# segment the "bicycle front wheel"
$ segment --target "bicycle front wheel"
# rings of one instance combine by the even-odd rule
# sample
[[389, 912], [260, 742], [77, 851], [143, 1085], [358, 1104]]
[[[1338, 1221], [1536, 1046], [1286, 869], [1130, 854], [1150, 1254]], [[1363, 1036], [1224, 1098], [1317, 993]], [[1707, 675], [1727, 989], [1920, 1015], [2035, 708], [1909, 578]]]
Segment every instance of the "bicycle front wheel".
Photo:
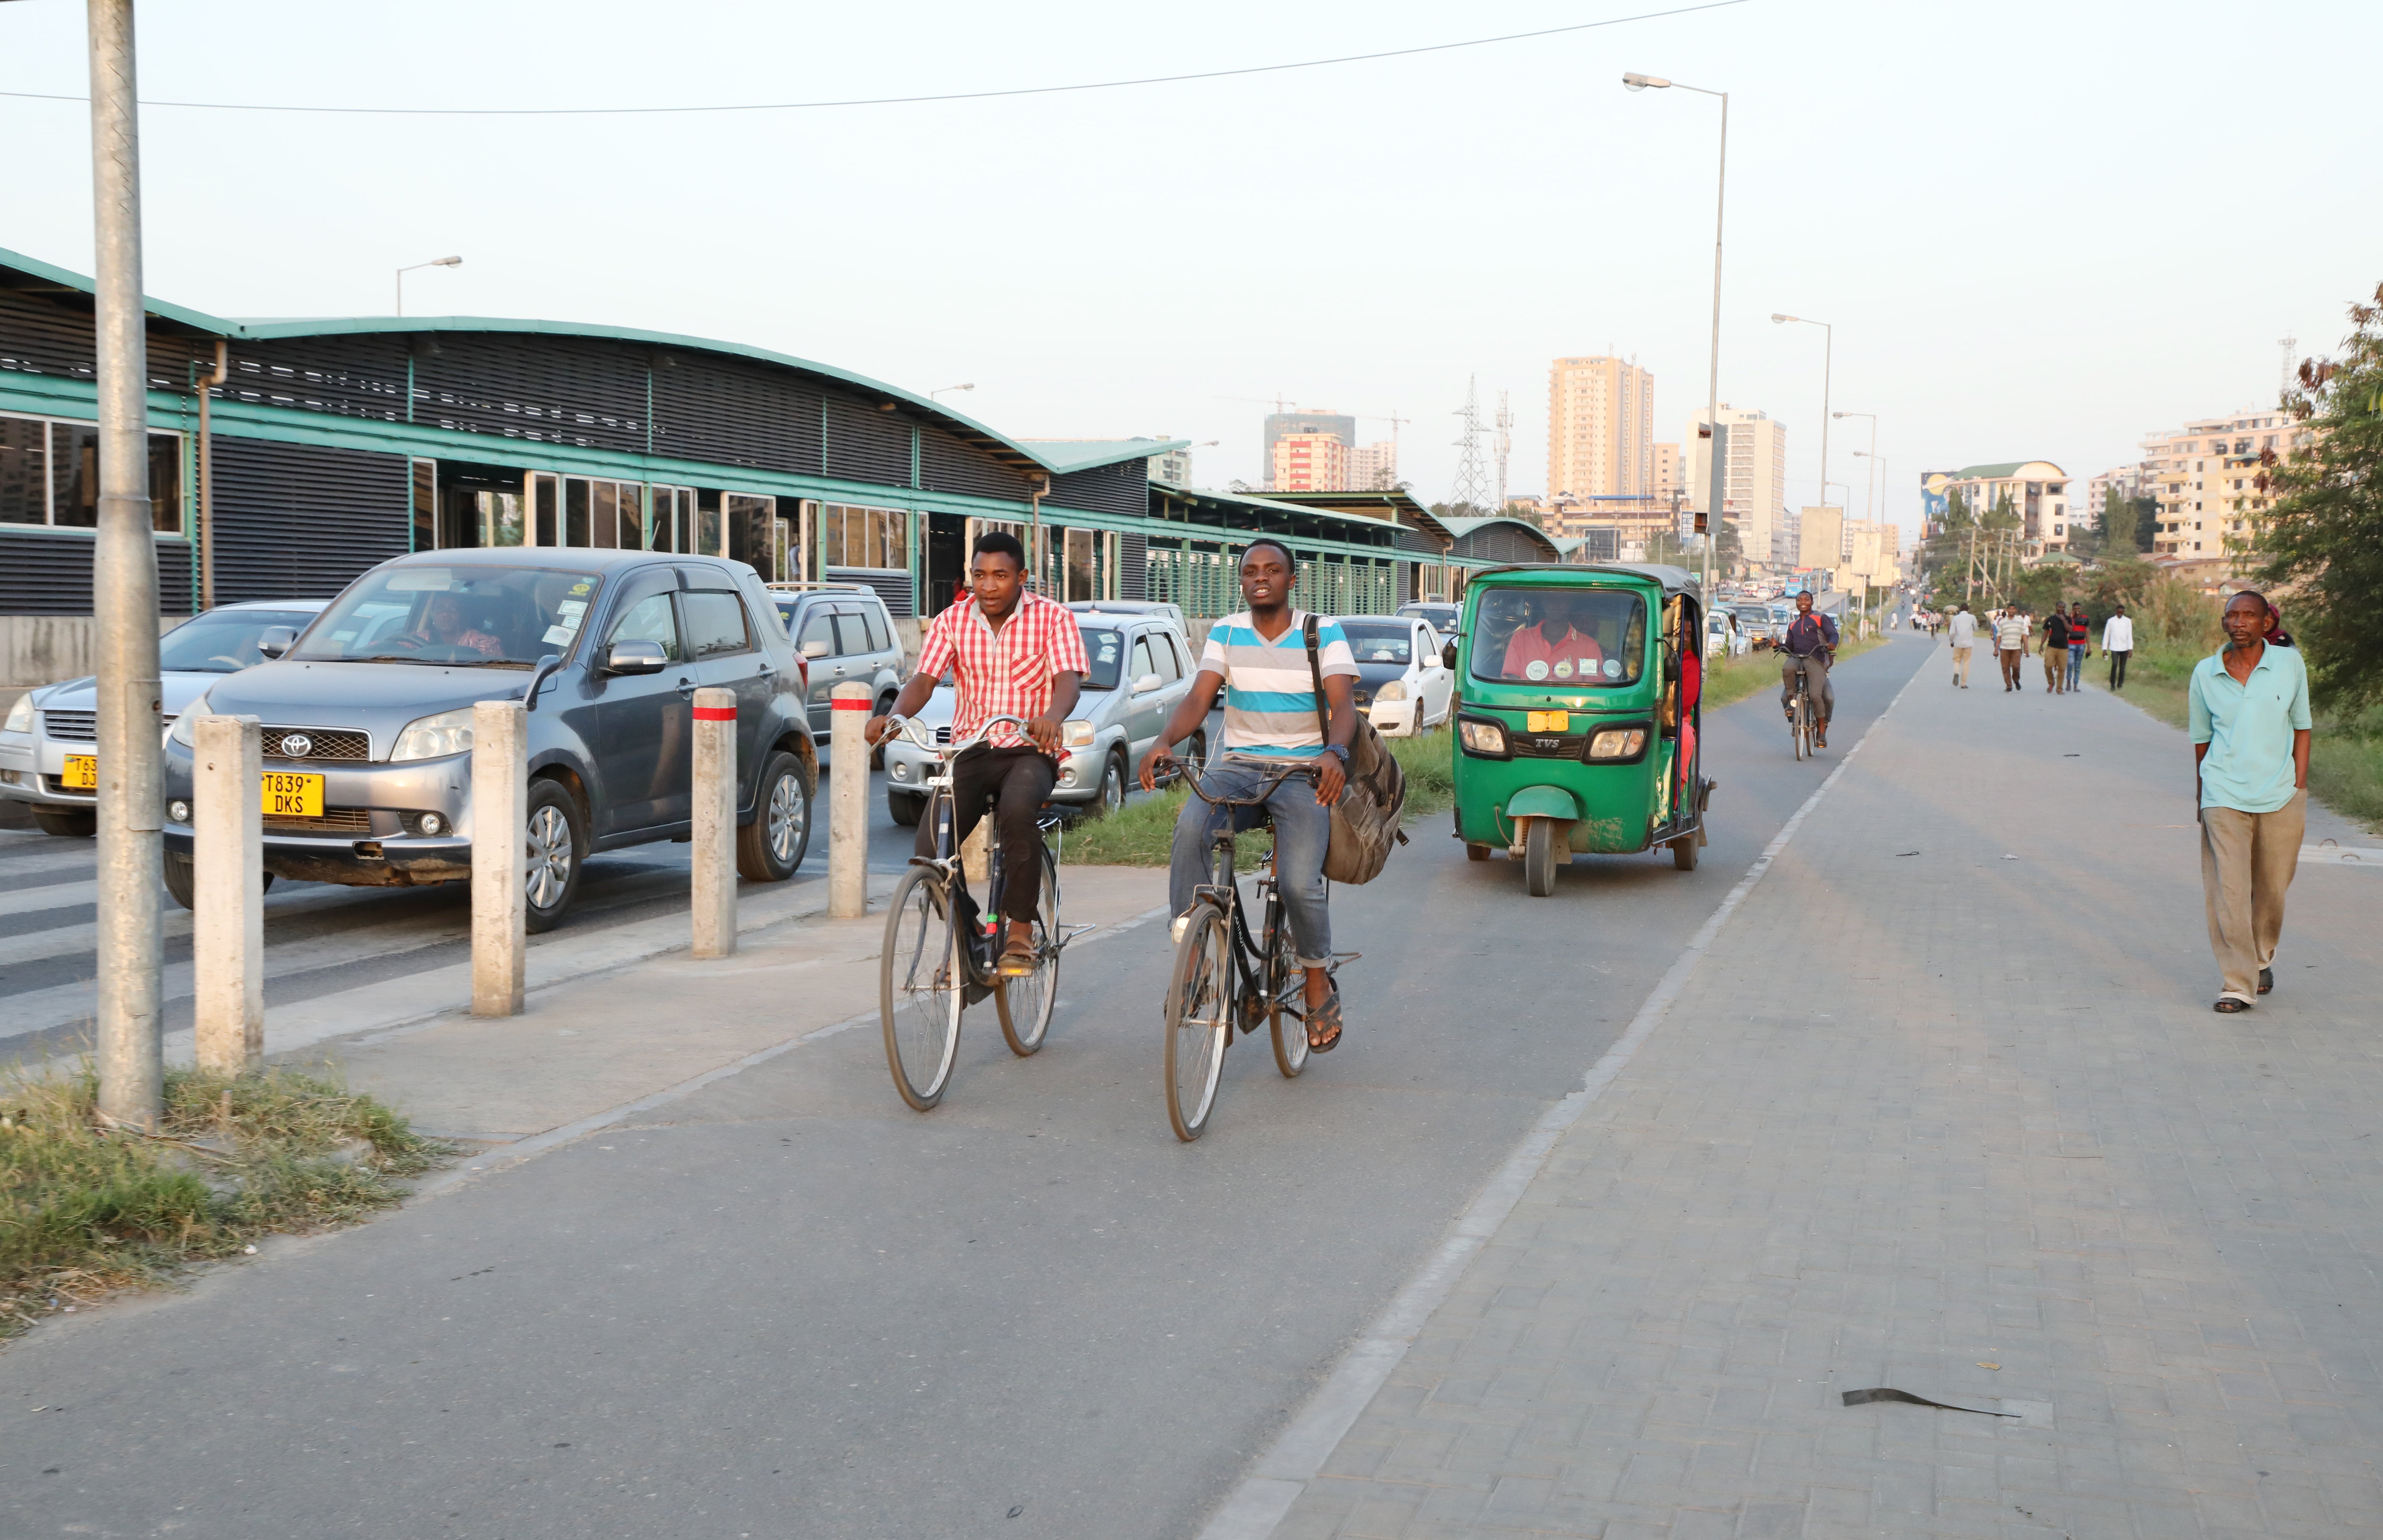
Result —
[[1224, 910], [1205, 901], [1193, 908], [1182, 939], [1178, 942], [1166, 1011], [1165, 1078], [1169, 1119], [1178, 1138], [1186, 1142], [1199, 1138], [1213, 1107], [1224, 1052], [1230, 1033], [1232, 945]]
[[881, 1011], [886, 1055], [897, 1091], [910, 1107], [923, 1113], [937, 1104], [947, 1088], [957, 1053], [966, 977], [959, 953], [960, 939], [951, 924], [942, 878], [932, 870], [913, 867], [897, 886], [889, 907], [881, 960]]
[[1044, 1041], [1056, 999], [1059, 950], [1056, 939], [1060, 935], [1057, 881], [1055, 861], [1043, 846], [1034, 934], [1037, 964], [1034, 972], [1024, 977], [1002, 976], [995, 988], [995, 1000], [1001, 1029], [1011, 1051], [1019, 1057], [1032, 1055]]

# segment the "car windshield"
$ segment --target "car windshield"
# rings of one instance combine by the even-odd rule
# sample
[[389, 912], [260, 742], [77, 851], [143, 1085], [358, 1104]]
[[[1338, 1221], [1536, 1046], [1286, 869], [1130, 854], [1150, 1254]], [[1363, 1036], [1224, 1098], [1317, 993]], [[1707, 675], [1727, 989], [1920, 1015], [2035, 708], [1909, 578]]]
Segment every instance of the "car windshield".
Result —
[[1767, 607], [1759, 605], [1741, 605], [1735, 607], [1735, 612], [1742, 620], [1759, 622], [1770, 620], [1770, 611]]
[[530, 668], [548, 654], [569, 653], [601, 580], [595, 573], [525, 567], [402, 564], [369, 574], [344, 592], [313, 626], [290, 656], [302, 659]]
[[1079, 626], [1090, 669], [1080, 687], [1087, 690], [1109, 691], [1117, 688], [1122, 671], [1125, 648], [1123, 634], [1109, 628]]
[[193, 618], [163, 636], [160, 645], [160, 668], [166, 671], [228, 673], [253, 667], [264, 660], [257, 645], [264, 630], [281, 626], [302, 631], [315, 618], [314, 610], [230, 610], [215, 611]]
[[1351, 645], [1355, 660], [1360, 664], [1409, 664], [1413, 657], [1413, 625], [1407, 622], [1365, 622], [1344, 620], [1340, 623]]
[[1636, 682], [1645, 651], [1646, 606], [1637, 592], [1624, 589], [1580, 587], [1500, 587], [1484, 596], [1477, 608], [1470, 667], [1475, 678], [1491, 682], [1620, 686]]

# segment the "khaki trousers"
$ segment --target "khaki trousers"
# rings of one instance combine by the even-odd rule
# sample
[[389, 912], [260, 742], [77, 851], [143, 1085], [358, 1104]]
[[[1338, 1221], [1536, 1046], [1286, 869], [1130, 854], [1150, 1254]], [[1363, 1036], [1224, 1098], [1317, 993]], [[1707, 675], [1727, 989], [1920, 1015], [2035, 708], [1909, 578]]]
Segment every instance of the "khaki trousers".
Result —
[[1973, 648], [1966, 647], [1954, 647], [1952, 650], [1955, 667], [1954, 682], [1960, 687], [1967, 687]]
[[2019, 649], [2001, 649], [1998, 654], [2004, 683], [2006, 689], [2018, 688], [2021, 682], [2020, 667], [2024, 653]]
[[2272, 963], [2283, 923], [2286, 894], [2294, 875], [2305, 828], [2306, 792], [2300, 791], [2280, 809], [2262, 814], [2223, 807], [2201, 808], [2203, 877], [2210, 942], [2222, 976], [2221, 994], [2255, 1004], [2257, 974]]
[[2066, 647], [2046, 647], [2042, 653], [2045, 674], [2047, 691], [2054, 694], [2063, 693], [2067, 657]]

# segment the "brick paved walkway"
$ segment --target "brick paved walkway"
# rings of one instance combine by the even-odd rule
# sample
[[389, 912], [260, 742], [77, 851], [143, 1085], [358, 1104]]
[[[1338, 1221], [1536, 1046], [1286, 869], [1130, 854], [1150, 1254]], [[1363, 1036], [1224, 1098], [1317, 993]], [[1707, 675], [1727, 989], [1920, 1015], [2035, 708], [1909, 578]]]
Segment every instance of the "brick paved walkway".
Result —
[[[1293, 1537], [1707, 1536], [2336, 1537], [2383, 1534], [2383, 872], [2303, 865], [2270, 1000], [2247, 1016], [2215, 1016], [2183, 736], [2098, 692], [2069, 699], [1945, 687], [1941, 648], [1722, 932], [1658, 1030], [1572, 1128], [1275, 1533]], [[1875, 1386], [2020, 1415], [2013, 1420], [1896, 1404], [1841, 1405], [1841, 1392]], [[2324, 816], [2309, 835], [2376, 846]]]

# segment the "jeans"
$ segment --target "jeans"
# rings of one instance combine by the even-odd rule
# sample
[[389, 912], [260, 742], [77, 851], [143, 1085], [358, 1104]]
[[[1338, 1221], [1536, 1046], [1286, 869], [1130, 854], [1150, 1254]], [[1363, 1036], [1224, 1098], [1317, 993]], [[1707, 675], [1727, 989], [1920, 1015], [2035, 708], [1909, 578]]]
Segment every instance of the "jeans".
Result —
[[[1292, 930], [1300, 964], [1305, 967], [1327, 967], [1332, 950], [1324, 864], [1330, 835], [1330, 810], [1317, 803], [1314, 788], [1304, 779], [1291, 779], [1276, 785], [1262, 807], [1215, 807], [1195, 795], [1187, 800], [1175, 828], [1170, 860], [1169, 906], [1177, 917], [1189, 912], [1196, 900], [1196, 889], [1211, 880], [1210, 852], [1213, 836], [1230, 823], [1236, 833], [1256, 828], [1271, 813], [1274, 829], [1276, 879]], [[1248, 796], [1274, 766], [1225, 758], [1202, 778], [1210, 794], [1224, 797]]]
[[[988, 793], [994, 796], [995, 834], [1004, 862], [1002, 911], [1011, 920], [1031, 923], [1036, 918], [1043, 841], [1036, 817], [1056, 783], [1055, 762], [1031, 746], [981, 748], [961, 754], [952, 763], [953, 846], [956, 853], [983, 815]], [[921, 817], [914, 846], [918, 856], [934, 855], [934, 818]]]
[[2125, 649], [2105, 652], [2109, 667], [2109, 686], [2114, 692], [2123, 688], [2130, 651]]
[[2085, 655], [2084, 644], [2071, 644], [2068, 648], [2068, 660], [2066, 684], [2067, 690], [2075, 691], [2080, 688], [2081, 665]]
[[1790, 708], [1794, 697], [1796, 679], [1799, 665], [1804, 671], [1806, 695], [1816, 706], [1818, 723], [1824, 726], [1834, 719], [1834, 693], [1828, 662], [1823, 655], [1817, 653], [1807, 657], [1784, 656], [1781, 663], [1782, 690], [1781, 702], [1784, 710]]

